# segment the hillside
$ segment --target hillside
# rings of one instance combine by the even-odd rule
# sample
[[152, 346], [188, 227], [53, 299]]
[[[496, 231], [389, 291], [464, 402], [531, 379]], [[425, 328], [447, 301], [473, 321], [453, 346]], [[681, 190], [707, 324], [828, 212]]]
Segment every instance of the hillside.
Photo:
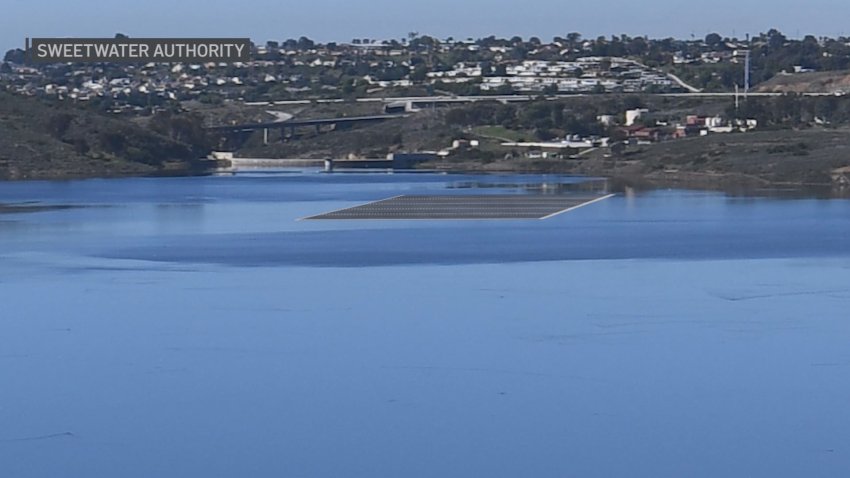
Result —
[[850, 129], [822, 129], [812, 128], [803, 130], [764, 131], [742, 134], [714, 135], [663, 143], [642, 148], [627, 154], [624, 159], [637, 165], [636, 169], [646, 175], [662, 177], [674, 173], [699, 173], [703, 175], [728, 176], [737, 176], [741, 178], [756, 178], [763, 182], [777, 184], [785, 183], [817, 185], [831, 184], [833, 170], [850, 165]]
[[769, 93], [819, 93], [840, 94], [850, 92], [850, 71], [845, 70], [841, 71], [819, 72], [791, 74], [780, 74], [765, 82], [759, 85], [754, 91]]
[[608, 148], [597, 149], [576, 159], [518, 159], [487, 161], [459, 158], [448, 161], [433, 161], [423, 166], [436, 169], [473, 171], [509, 171], [567, 173], [607, 177], [624, 180], [628, 183], [667, 186], [677, 186], [719, 189], [780, 186], [801, 187], [807, 186], [833, 188], [835, 193], [847, 194], [850, 169], [850, 129], [812, 129], [804, 130], [763, 131], [744, 134], [711, 135], [655, 144], [629, 147], [623, 154], [612, 154]]
[[[280, 158], [342, 158], [352, 156], [380, 159], [390, 152], [446, 149], [455, 138], [480, 139], [480, 148], [459, 149], [447, 159], [422, 166], [454, 170], [561, 172], [641, 179], [664, 183], [762, 184], [829, 185], [848, 182], [846, 168], [850, 167], [850, 126], [782, 128], [771, 124], [771, 114], [783, 116], [785, 111], [772, 102], [755, 104], [767, 116], [759, 121], [769, 125], [769, 129], [743, 134], [719, 134], [630, 147], [618, 154], [602, 147], [572, 159], [529, 159], [513, 148], [501, 145], [503, 137], [535, 137], [542, 132], [558, 137], [597, 114], [624, 109], [627, 98], [610, 97], [603, 100], [577, 97], [573, 100], [512, 105], [482, 103], [456, 108], [428, 110], [390, 121], [317, 133], [310, 128], [300, 128], [297, 139], [282, 142], [276, 137], [264, 145], [262, 133], [255, 133], [235, 151], [241, 157]], [[180, 173], [191, 172], [195, 158], [206, 155], [208, 139], [201, 125], [225, 117], [257, 120], [269, 115], [261, 108], [218, 108], [140, 118], [113, 117], [58, 102], [0, 94], [0, 179], [53, 178]], [[686, 99], [646, 98], [646, 103], [660, 119], [688, 114], [717, 114], [727, 106], [722, 102]], [[300, 107], [289, 112], [300, 117], [327, 117], [375, 113], [374, 106], [350, 105]], [[843, 109], [836, 107], [833, 116], [839, 125]], [[803, 112], [813, 105], [794, 103]], [[552, 120], [561, 112], [560, 123]]]
[[[723, 100], [696, 98], [637, 97], [626, 95], [612, 95], [603, 97], [576, 97], [514, 105], [506, 105], [493, 101], [455, 107], [423, 110], [400, 119], [317, 134], [308, 128], [298, 129], [299, 139], [281, 143], [273, 133], [268, 144], [263, 144], [263, 136], [259, 131], [237, 148], [236, 155], [244, 157], [279, 158], [342, 158], [352, 155], [372, 158], [383, 157], [388, 153], [399, 151], [441, 150], [451, 146], [452, 140], [461, 138], [493, 140], [487, 149], [497, 158], [511, 152], [511, 148], [501, 148], [497, 145], [504, 139], [534, 138], [536, 129], [550, 130], [550, 136], [563, 135], [571, 131], [566, 128], [595, 123], [597, 115], [618, 112], [631, 107], [646, 106], [663, 119], [691, 114], [710, 115], [722, 114], [730, 102]], [[298, 119], [321, 118], [382, 114], [381, 105], [357, 103], [341, 103], [330, 105], [309, 105], [275, 109], [296, 115]], [[196, 108], [198, 112], [205, 115], [207, 123], [220, 124], [238, 118], [249, 121], [269, 121], [268, 107], [246, 108], [232, 105], [215, 108]], [[496, 134], [486, 135], [496, 124], [504, 131], [504, 125], [510, 126], [509, 138], [501, 138]], [[563, 107], [562, 124], [556, 124], [551, 118], [560, 116], [554, 111], [558, 107]]]
[[[351, 155], [374, 158], [396, 151], [438, 150], [448, 147], [454, 138], [473, 138], [481, 140], [480, 148], [457, 151], [445, 160], [434, 161], [424, 167], [450, 170], [493, 171], [560, 172], [651, 180], [660, 183], [755, 184], [831, 185], [836, 182], [836, 170], [850, 166], [850, 127], [777, 127], [748, 133], [718, 134], [629, 147], [618, 156], [606, 148], [600, 148], [574, 159], [527, 159], [513, 147], [501, 146], [502, 141], [535, 137], [534, 118], [529, 117], [529, 110], [542, 108], [552, 103], [529, 104], [516, 111], [510, 129], [500, 125], [474, 126], [475, 122], [486, 118], [489, 110], [498, 112], [501, 107], [482, 103], [465, 107], [424, 111], [402, 119], [368, 126], [317, 134], [305, 130], [301, 138], [286, 142], [273, 141], [263, 146], [261, 135], [255, 134], [236, 153], [244, 157], [287, 158], [341, 158]], [[699, 114], [718, 114], [726, 105], [721, 102], [701, 102], [693, 105], [687, 100], [649, 99], [660, 117], [679, 116], [692, 112]], [[606, 106], [599, 103], [584, 104], [585, 98], [564, 103], [566, 113], [592, 107], [601, 109], [592, 112], [594, 117]], [[779, 111], [772, 102], [766, 102], [762, 107], [769, 112]], [[563, 135], [565, 130], [556, 130], [557, 135]], [[507, 106], [505, 111], [513, 111], [514, 107]]]
[[131, 121], [112, 117], [60, 102], [23, 97], [0, 92], [0, 179], [31, 179], [154, 174], [169, 171], [187, 170], [200, 152], [198, 147], [173, 140], [166, 136]]

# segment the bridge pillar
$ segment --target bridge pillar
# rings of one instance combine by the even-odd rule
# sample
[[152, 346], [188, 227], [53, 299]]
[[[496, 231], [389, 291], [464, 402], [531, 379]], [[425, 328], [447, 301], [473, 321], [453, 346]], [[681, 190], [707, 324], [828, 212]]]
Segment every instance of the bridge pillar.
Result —
[[324, 170], [327, 172], [332, 172], [333, 170], [334, 164], [333, 159], [324, 159]]

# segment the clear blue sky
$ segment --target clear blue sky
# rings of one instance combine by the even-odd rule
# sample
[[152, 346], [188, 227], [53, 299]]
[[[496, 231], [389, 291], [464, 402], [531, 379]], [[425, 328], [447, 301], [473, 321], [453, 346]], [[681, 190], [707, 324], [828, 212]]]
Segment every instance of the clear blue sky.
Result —
[[775, 27], [792, 37], [805, 34], [828, 35], [850, 34], [850, 3], [845, 0], [800, 0], [683, 2], [652, 0], [616, 0], [583, 2], [564, 0], [306, 0], [300, 3], [289, 0], [135, 0], [131, 2], [114, 0], [4, 0], [0, 15], [0, 50], [23, 46], [25, 36], [111, 36], [118, 31], [133, 36], [246, 36], [261, 42], [305, 35], [320, 41], [348, 41], [355, 37], [400, 38], [411, 31], [439, 36], [478, 37], [494, 34], [500, 36], [537, 36], [545, 40], [576, 30], [588, 37], [623, 33], [656, 37], [702, 37], [711, 31], [743, 38], [746, 33], [757, 33]]

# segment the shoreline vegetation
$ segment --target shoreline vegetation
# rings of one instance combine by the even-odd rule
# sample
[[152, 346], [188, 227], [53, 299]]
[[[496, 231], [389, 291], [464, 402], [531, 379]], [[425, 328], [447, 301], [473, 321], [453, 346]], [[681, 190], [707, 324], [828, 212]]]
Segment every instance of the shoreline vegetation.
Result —
[[[321, 131], [304, 128], [288, 138], [268, 140], [261, 130], [234, 139], [217, 137], [204, 127], [226, 121], [245, 123], [268, 121], [268, 107], [252, 107], [242, 104], [208, 105], [188, 103], [183, 108], [144, 117], [125, 117], [105, 114], [74, 103], [23, 97], [0, 92], [0, 180], [50, 179], [54, 180], [105, 177], [197, 175], [210, 173], [222, 164], [202, 159], [231, 139], [226, 149], [243, 158], [301, 158], [305, 159], [382, 158], [394, 153], [451, 150], [448, 156], [418, 164], [423, 169], [458, 172], [559, 173], [611, 178], [616, 183], [635, 187], [686, 188], [734, 191], [769, 189], [817, 190], [817, 196], [847, 197], [850, 189], [850, 99], [789, 97], [749, 99], [746, 115], [758, 116], [759, 128], [753, 131], [711, 134], [656, 141], [638, 141], [616, 136], [623, 132], [620, 126], [603, 127], [597, 121], [597, 116], [640, 107], [653, 113], [642, 121], [662, 123], [689, 115], [703, 117], [734, 114], [729, 99], [616, 95], [562, 99], [545, 98], [518, 105], [489, 102], [424, 110], [385, 122]], [[532, 156], [533, 150], [515, 146], [524, 141], [555, 141], [579, 130], [586, 135], [610, 136], [614, 146], [557, 149], [548, 157]], [[308, 105], [289, 111], [305, 119], [377, 114], [382, 106], [344, 103], [337, 105]], [[816, 125], [814, 110], [831, 107], [833, 122]]]
[[719, 135], [630, 147], [620, 154], [612, 154], [605, 147], [592, 151], [578, 159], [540, 159], [483, 161], [479, 160], [467, 160], [432, 162], [423, 166], [444, 171], [555, 173], [605, 177], [616, 183], [638, 188], [673, 188], [719, 190], [730, 192], [740, 192], [762, 190], [796, 190], [820, 196], [850, 197], [850, 128], [833, 129], [780, 130], [728, 135]]
[[[584, 160], [571, 160], [553, 159], [485, 161], [477, 159], [461, 159], [449, 161], [429, 161], [421, 164], [413, 170], [429, 170], [451, 173], [472, 173], [491, 174], [504, 173], [527, 174], [568, 174], [608, 179], [614, 190], [621, 191], [630, 188], [642, 190], [667, 188], [722, 191], [734, 194], [758, 194], [774, 191], [784, 191], [796, 196], [850, 198], [850, 188], [846, 181], [850, 173], [850, 168], [836, 168], [830, 177], [825, 170], [815, 175], [823, 180], [807, 181], [767, 172], [761, 175], [745, 168], [741, 171], [729, 170], [724, 171], [696, 170], [687, 166], [682, 169], [662, 168], [639, 159], [630, 159], [598, 157]], [[21, 169], [14, 175], [0, 174], [0, 183], [7, 181], [52, 180], [111, 179], [133, 177], [180, 177], [209, 175], [226, 169], [227, 161], [172, 161], [159, 168], [139, 168], [135, 167], [45, 170], [28, 171]], [[29, 212], [43, 210], [39, 206], [6, 204], [0, 204], [0, 213]], [[810, 168], [798, 158], [785, 165], [790, 169]]]
[[[628, 166], [613, 166], [609, 168], [602, 166], [571, 166], [557, 160], [540, 160], [524, 164], [510, 163], [483, 163], [479, 161], [470, 160], [451, 163], [425, 163], [410, 171], [431, 171], [455, 174], [561, 174], [594, 177], [606, 180], [612, 192], [624, 192], [630, 190], [643, 191], [657, 189], [679, 189], [723, 192], [734, 196], [761, 196], [807, 198], [850, 198], [850, 187], [834, 183], [809, 183], [797, 181], [769, 181], [759, 177], [740, 173], [726, 173], [687, 171], [656, 171], [643, 174], [629, 171]], [[156, 178], [204, 176], [223, 171], [218, 167], [193, 166], [153, 172], [100, 171], [89, 174], [79, 172], [64, 174], [36, 175], [16, 178], [0, 177], [0, 183], [8, 181], [32, 181], [51, 180], [56, 181], [94, 179], [114, 179], [140, 177]], [[0, 203], [0, 215], [68, 208], [72, 206], [49, 206], [34, 204]]]

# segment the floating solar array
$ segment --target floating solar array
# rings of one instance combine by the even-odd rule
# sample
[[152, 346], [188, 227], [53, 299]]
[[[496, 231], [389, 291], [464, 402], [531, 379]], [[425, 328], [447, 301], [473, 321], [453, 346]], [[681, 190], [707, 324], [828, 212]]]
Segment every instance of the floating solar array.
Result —
[[365, 219], [370, 220], [393, 219], [440, 219], [463, 220], [488, 219], [545, 219], [612, 196], [593, 196], [513, 194], [513, 195], [403, 195], [309, 217], [305, 219]]

